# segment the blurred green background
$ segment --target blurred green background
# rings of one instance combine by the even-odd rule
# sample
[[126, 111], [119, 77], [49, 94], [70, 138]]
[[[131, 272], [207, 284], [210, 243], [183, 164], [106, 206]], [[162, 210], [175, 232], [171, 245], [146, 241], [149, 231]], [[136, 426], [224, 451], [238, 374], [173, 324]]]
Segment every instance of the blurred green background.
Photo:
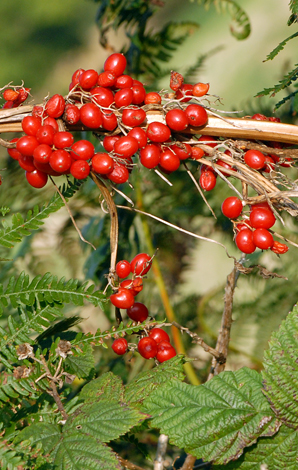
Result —
[[[196, 81], [210, 82], [210, 93], [221, 96], [224, 110], [240, 110], [253, 113], [267, 107], [272, 109], [279, 97], [270, 101], [252, 98], [256, 93], [266, 87], [273, 86], [296, 61], [296, 40], [290, 42], [274, 61], [263, 63], [266, 56], [279, 42], [294, 32], [294, 27], [286, 27], [289, 14], [287, 2], [278, 0], [244, 0], [238, 2], [248, 14], [251, 22], [251, 34], [246, 40], [237, 41], [230, 33], [231, 16], [217, 13], [213, 6], [207, 11], [194, 1], [167, 0], [164, 7], [152, 18], [150, 26], [155, 29], [170, 21], [197, 21], [200, 25], [177, 50], [166, 67], [183, 73], [202, 54], [221, 48], [205, 61]], [[14, 0], [0, 3], [0, 85], [4, 86], [12, 80], [17, 86], [23, 79], [26, 86], [31, 88], [32, 102], [38, 103], [48, 94], [67, 94], [72, 73], [79, 67], [100, 70], [110, 52], [99, 45], [99, 32], [95, 22], [99, 4], [88, 0], [54, 0], [50, 2]], [[232, 264], [221, 248], [183, 236], [149, 221], [154, 247], [161, 248], [158, 257], [166, 283], [178, 320], [186, 326], [202, 333], [210, 342], [214, 341], [218, 328], [222, 309], [225, 278], [232, 268]], [[94, 255], [82, 247], [65, 210], [51, 217], [37, 236], [28, 238], [9, 255], [15, 261], [1, 271], [1, 283], [7, 272], [18, 272], [23, 268], [32, 276], [49, 271], [60, 276], [97, 279], [106, 268], [108, 223], [101, 224], [102, 216], [98, 204], [98, 195], [90, 182], [71, 203], [72, 210], [80, 226], [99, 249]], [[240, 350], [244, 355], [230, 355], [229, 367], [235, 368], [244, 364], [258, 368], [269, 337], [297, 299], [297, 275], [293, 260], [298, 260], [297, 249], [291, 248], [281, 261], [271, 253], [258, 253], [250, 258], [251, 262], [261, 262], [269, 269], [276, 270], [290, 279], [287, 283], [282, 279], [264, 280], [254, 276], [240, 278], [236, 294], [232, 342], [235, 351]], [[216, 191], [206, 196], [218, 217], [217, 221], [211, 219], [195, 188], [190, 185], [186, 172], [170, 175], [174, 185], [170, 188], [153, 174], [143, 172], [132, 177], [133, 184], [140, 187], [145, 209], [193, 231], [218, 240], [226, 244], [232, 255], [240, 256], [233, 243], [231, 226], [221, 215], [220, 206], [223, 199], [232, 194], [223, 182], [219, 182]], [[3, 182], [0, 191], [0, 205], [6, 205], [25, 214], [36, 203], [41, 204], [52, 196], [53, 190], [50, 186], [40, 191], [29, 188], [16, 164], [7, 158], [6, 151], [0, 147], [0, 154]], [[140, 217], [130, 220], [128, 215], [120, 214], [123, 232], [120, 253], [132, 257], [133, 251], [139, 249], [148, 250]], [[144, 291], [143, 300], [147, 298], [152, 315], [165, 318], [158, 291], [151, 273]], [[86, 330], [110, 325], [106, 317], [89, 307], [83, 314], [88, 319], [83, 326]], [[117, 31], [109, 32], [109, 44], [118, 52], [126, 42], [125, 32], [123, 26]], [[288, 218], [289, 229], [278, 228], [281, 232], [295, 240], [298, 236], [297, 224]], [[206, 356], [194, 347], [189, 353], [201, 359], [194, 364], [205, 372]], [[159, 89], [169, 87], [169, 77], [159, 81]], [[124, 191], [135, 201], [136, 193], [125, 186]]]

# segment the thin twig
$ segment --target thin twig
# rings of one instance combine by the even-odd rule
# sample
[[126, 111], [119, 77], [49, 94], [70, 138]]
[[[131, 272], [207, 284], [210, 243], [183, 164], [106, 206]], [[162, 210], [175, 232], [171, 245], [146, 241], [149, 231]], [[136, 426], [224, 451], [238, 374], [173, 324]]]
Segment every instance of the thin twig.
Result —
[[145, 470], [144, 468], [134, 464], [131, 462], [123, 458], [118, 455], [117, 456], [117, 457], [121, 465], [126, 468], [130, 470]]
[[160, 434], [159, 438], [158, 439], [156, 455], [154, 462], [154, 470], [161, 470], [165, 469], [163, 464], [167, 448], [168, 440], [168, 436], [164, 434]]
[[181, 466], [180, 470], [193, 470], [195, 462], [196, 462], [196, 457], [190, 454], [187, 454], [187, 456], [182, 467]]
[[51, 176], [50, 177], [50, 178], [57, 191], [61, 198], [68, 212], [72, 222], [81, 240], [85, 243], [89, 245], [95, 250], [96, 250], [95, 246], [90, 242], [85, 239], [82, 234], [76, 223], [66, 200]]
[[43, 366], [46, 372], [48, 380], [49, 380], [51, 389], [51, 394], [53, 397], [62, 416], [65, 421], [67, 420], [68, 416], [64, 408], [60, 397], [57, 390], [56, 385], [54, 381], [45, 359], [43, 355], [41, 355], [41, 359], [43, 364]]

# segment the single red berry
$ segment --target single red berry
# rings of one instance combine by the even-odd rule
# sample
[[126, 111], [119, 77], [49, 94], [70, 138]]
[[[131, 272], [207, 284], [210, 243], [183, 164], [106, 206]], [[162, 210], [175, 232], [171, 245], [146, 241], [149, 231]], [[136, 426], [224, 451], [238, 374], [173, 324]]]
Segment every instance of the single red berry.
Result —
[[53, 127], [56, 133], [57, 132], [59, 131], [59, 127], [57, 122], [56, 119], [55, 119], [51, 117], [47, 117], [44, 121], [43, 124], [45, 125], [49, 125]]
[[159, 328], [152, 328], [149, 333], [149, 337], [153, 338], [156, 342], [158, 344], [162, 341], [166, 341], [170, 342], [170, 338], [169, 336], [163, 329]]
[[126, 108], [123, 110], [122, 117], [122, 121], [124, 125], [131, 127], [135, 127], [140, 125], [144, 122], [146, 118], [146, 114], [144, 110], [141, 108], [133, 107], [129, 107], [131, 108]]
[[42, 173], [46, 173], [47, 175], [56, 176], [61, 176], [61, 173], [59, 173], [53, 170], [50, 165], [49, 162], [40, 162], [34, 159], [33, 158], [33, 162], [37, 170], [41, 171]]
[[179, 73], [174, 71], [171, 71], [170, 82], [170, 88], [174, 91], [176, 91], [181, 88], [182, 85], [184, 80], [183, 76]]
[[139, 322], [143, 322], [148, 318], [149, 314], [149, 312], [147, 308], [144, 304], [139, 302], [135, 302], [133, 306], [127, 309], [127, 313], [128, 317], [134, 321]]
[[152, 264], [152, 260], [150, 256], [148, 254], [144, 253], [138, 253], [133, 259], [130, 264], [131, 264], [131, 272], [135, 274], [136, 275], [140, 275], [142, 276], [146, 274], [150, 269]]
[[46, 104], [45, 109], [48, 115], [49, 116], [53, 118], [59, 118], [63, 114], [65, 107], [65, 102], [64, 97], [58, 94], [55, 94], [50, 98]]
[[128, 158], [132, 156], [137, 152], [139, 147], [138, 144], [137, 140], [133, 137], [127, 135], [122, 137], [118, 140], [116, 141], [114, 145], [114, 149], [115, 153], [123, 158]]
[[147, 128], [147, 136], [152, 142], [156, 142], [160, 143], [165, 142], [170, 138], [171, 134], [169, 127], [162, 123], [157, 121], [154, 121], [149, 124]]
[[113, 151], [115, 142], [119, 140], [120, 138], [120, 136], [116, 135], [114, 136], [105, 136], [102, 143], [103, 145], [103, 146], [107, 152], [111, 152]]
[[128, 136], [135, 138], [137, 140], [139, 149], [145, 147], [147, 143], [147, 135], [145, 131], [145, 130], [140, 127], [135, 127], [128, 132]]
[[130, 290], [125, 288], [120, 287], [118, 291], [110, 296], [110, 300], [113, 305], [118, 308], [123, 309], [127, 309], [131, 307], [134, 303], [134, 297]]
[[145, 358], [146, 359], [154, 358], [156, 356], [157, 352], [157, 345], [155, 341], [151, 338], [147, 337], [144, 337], [139, 341], [138, 346], [138, 350], [141, 356]]
[[133, 86], [133, 80], [131, 76], [127, 75], [121, 75], [117, 77], [115, 85], [116, 88], [121, 88], [119, 89], [125, 88], [129, 88]]
[[120, 286], [126, 288], [130, 290], [133, 295], [134, 296], [139, 295], [137, 294], [143, 290], [143, 282], [141, 277], [138, 277], [132, 280], [132, 279], [123, 280], [120, 284]]
[[73, 136], [70, 132], [61, 131], [61, 132], [56, 132], [53, 138], [53, 145], [58, 149], [62, 149], [66, 148], [71, 147], [74, 142], [74, 138]]
[[104, 71], [110, 71], [112, 72], [118, 77], [123, 74], [124, 71], [126, 67], [127, 62], [125, 57], [123, 54], [119, 53], [112, 53], [106, 60], [104, 64]]
[[177, 354], [175, 348], [171, 346], [170, 348], [157, 351], [156, 358], [158, 362], [162, 363], [176, 356]]
[[5, 101], [13, 101], [13, 102], [17, 100], [19, 96], [19, 92], [15, 90], [11, 89], [6, 89], [3, 93], [3, 97]]
[[[191, 84], [183, 84], [176, 93], [176, 99], [182, 100], [180, 101], [182, 102], [186, 102], [190, 101], [190, 100], [193, 95], [193, 85]], [[181, 99], [182, 98], [184, 99]]]
[[103, 107], [108, 107], [113, 103], [114, 99], [114, 95], [112, 91], [108, 88], [97, 86], [90, 91], [93, 102], [94, 101], [98, 104]]
[[123, 355], [127, 352], [128, 346], [127, 340], [124, 338], [118, 338], [113, 342], [112, 347], [113, 351], [118, 355]]
[[231, 219], [236, 219], [242, 212], [243, 207], [242, 203], [240, 199], [234, 196], [225, 199], [222, 204], [221, 209], [223, 214], [227, 217]]
[[194, 146], [192, 146], [191, 149], [192, 153], [191, 157], [196, 160], [197, 160], [201, 159], [204, 155], [204, 152], [202, 148]]
[[84, 179], [89, 175], [90, 171], [90, 167], [87, 161], [85, 160], [76, 160], [71, 164], [70, 168], [70, 172], [74, 178], [79, 179], [79, 180]]
[[27, 135], [36, 136], [37, 132], [41, 126], [41, 118], [32, 116], [27, 116], [23, 118], [22, 123], [22, 127], [24, 131]]
[[271, 251], [272, 251], [277, 254], [283, 254], [287, 252], [289, 248], [288, 247], [288, 246], [275, 240], [271, 248], [270, 247]]
[[256, 248], [256, 246], [253, 240], [253, 232], [247, 228], [240, 230], [236, 236], [235, 241], [235, 242], [237, 246], [243, 253], [250, 254], [254, 252]]
[[272, 211], [265, 208], [259, 207], [251, 211], [250, 216], [250, 222], [253, 228], [263, 228], [268, 229], [272, 227], [275, 223], [276, 219]]
[[101, 111], [98, 106], [97, 106], [93, 103], [85, 103], [80, 109], [80, 119], [83, 125], [91, 129], [96, 129], [102, 126], [102, 115]]
[[188, 119], [185, 112], [181, 109], [172, 109], [167, 112], [166, 117], [166, 122], [169, 128], [175, 131], [182, 131], [186, 129], [188, 125]]
[[53, 170], [59, 173], [63, 173], [69, 170], [72, 164], [72, 159], [70, 155], [66, 150], [62, 149], [58, 149], [58, 150], [53, 151], [50, 157], [49, 162]]
[[33, 161], [33, 157], [29, 156], [21, 155], [18, 160], [20, 167], [24, 169], [25, 171], [29, 172], [33, 172], [36, 168]]
[[23, 87], [18, 90], [18, 97], [16, 101], [18, 104], [18, 105], [22, 103], [26, 100], [29, 95], [31, 89], [26, 87]]
[[272, 247], [274, 243], [274, 240], [272, 235], [267, 229], [261, 228], [257, 228], [253, 233], [253, 241], [256, 246], [257, 247], [263, 250], [266, 250]]
[[248, 150], [244, 155], [244, 160], [247, 165], [251, 168], [258, 170], [262, 169], [264, 167], [265, 163], [265, 157], [260, 151], [256, 150]]
[[116, 74], [111, 71], [106, 71], [99, 74], [97, 83], [99, 86], [106, 87], [111, 87], [115, 85], [116, 81]]
[[206, 125], [208, 121], [208, 115], [205, 109], [201, 106], [197, 104], [189, 104], [185, 110], [185, 114], [187, 118], [188, 122], [189, 125], [197, 127]]
[[129, 276], [130, 272], [131, 274], [131, 269], [129, 261], [125, 260], [120, 260], [116, 265], [116, 273], [119, 278], [123, 279]]
[[52, 154], [52, 147], [46, 144], [41, 144], [37, 147], [36, 147], [33, 153], [33, 157], [35, 162], [48, 163], [50, 159], [51, 154]]
[[268, 119], [265, 115], [258, 113], [255, 114], [250, 118], [253, 119], [261, 121], [267, 121]]
[[104, 175], [111, 173], [114, 167], [114, 162], [113, 160], [108, 153], [96, 153], [92, 158], [91, 162], [93, 171], [94, 171], [99, 174]]
[[93, 157], [94, 153], [94, 147], [92, 143], [86, 140], [79, 140], [73, 144], [71, 148], [72, 150], [70, 154], [73, 159], [78, 160], [88, 160]]
[[210, 191], [215, 187], [216, 183], [216, 176], [213, 171], [209, 170], [206, 170], [202, 172], [199, 179], [199, 183], [202, 189], [203, 189], [206, 191]]
[[204, 83], [198, 82], [200, 83], [196, 83], [193, 88], [193, 96], [197, 97], [201, 97], [208, 93], [209, 89], [209, 83]]
[[72, 81], [73, 85], [75, 85], [79, 83], [79, 79], [81, 75], [85, 72], [85, 70], [81, 68], [77, 69], [73, 74], [72, 77]]
[[180, 160], [178, 156], [172, 151], [168, 149], [160, 153], [160, 160], [159, 164], [161, 168], [167, 172], [173, 172], [177, 170], [179, 168], [180, 164]]
[[133, 93], [131, 88], [123, 88], [116, 92], [114, 98], [115, 104], [118, 108], [130, 106], [128, 105], [132, 104], [133, 97]]
[[94, 70], [92, 69], [91, 69], [84, 71], [79, 77], [79, 83], [83, 90], [89, 90], [97, 84], [98, 77], [98, 73]]
[[118, 125], [117, 117], [116, 116], [113, 112], [105, 111], [103, 109], [102, 114], [102, 127], [107, 130], [110, 131], [114, 130]]
[[173, 346], [171, 345], [169, 340], [163, 340], [158, 343], [158, 351], [162, 351], [172, 348]]
[[154, 144], [149, 144], [140, 150], [140, 161], [143, 166], [149, 169], [153, 169], [154, 168], [159, 164], [160, 160], [160, 150], [158, 146]]
[[27, 156], [33, 156], [33, 153], [36, 147], [38, 147], [39, 143], [35, 136], [23, 136], [17, 140], [16, 147], [17, 149], [22, 155]]
[[69, 104], [66, 104], [63, 116], [63, 118], [66, 122], [67, 123], [71, 125], [77, 124], [80, 119], [80, 111], [78, 107], [76, 105], [67, 103]]
[[155, 92], [150, 92], [146, 94], [144, 101], [145, 104], [161, 104], [161, 97], [159, 93]]
[[26, 172], [26, 174], [25, 175], [28, 182], [32, 187], [37, 188], [41, 188], [45, 186], [47, 182], [48, 176], [48, 175], [44, 173], [39, 170], [35, 169], [34, 171], [30, 172]]
[[176, 141], [176, 143], [175, 144], [170, 146], [170, 149], [178, 156], [180, 160], [184, 160], [191, 157], [192, 153], [192, 149], [190, 145], [186, 143], [181, 143], [183, 142]]
[[36, 137], [39, 143], [41, 144], [45, 144], [50, 146], [54, 144], [53, 143], [54, 136], [56, 132], [52, 125], [42, 125], [38, 130], [36, 134]]
[[133, 93], [132, 104], [139, 105], [143, 104], [144, 101], [146, 96], [146, 91], [143, 85], [136, 84], [131, 87]]
[[266, 209], [272, 212], [270, 205], [266, 202], [265, 201], [263, 202], [257, 203], [252, 205], [251, 207], [251, 211], [255, 210], [256, 209], [263, 208], [261, 209]]
[[[8, 148], [7, 151], [11, 158], [18, 160], [20, 158], [21, 154], [16, 148]], [[16, 142], [20, 139], [19, 138], [15, 138], [11, 140], [9, 141], [11, 142]]]
[[125, 165], [118, 164], [114, 165], [114, 167], [112, 171], [107, 175], [109, 180], [116, 184], [122, 184], [128, 181], [129, 176], [129, 172]]

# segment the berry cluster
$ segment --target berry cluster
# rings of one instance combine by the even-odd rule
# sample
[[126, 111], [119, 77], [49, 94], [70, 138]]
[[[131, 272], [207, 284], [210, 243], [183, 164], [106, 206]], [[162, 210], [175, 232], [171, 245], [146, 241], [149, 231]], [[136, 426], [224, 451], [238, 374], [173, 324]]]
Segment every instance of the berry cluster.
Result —
[[243, 206], [242, 201], [238, 198], [233, 196], [225, 199], [222, 205], [222, 213], [227, 217], [233, 220], [237, 234], [236, 233], [235, 242], [237, 246], [243, 253], [250, 254], [254, 252], [257, 247], [263, 250], [271, 249], [270, 250], [277, 254], [282, 254], [288, 252], [288, 246], [275, 240], [269, 230], [275, 223], [276, 219], [272, 210], [267, 202], [259, 203], [252, 205], [251, 208], [249, 218], [244, 218], [241, 220], [235, 221], [240, 215], [242, 214]]
[[28, 97], [30, 92], [30, 88], [26, 88], [22, 86], [18, 86], [20, 87], [6, 88], [2, 95], [5, 101], [4, 106], [3, 104], [3, 109], [8, 109], [15, 108], [21, 105]]
[[[138, 343], [138, 351], [143, 358], [148, 359], [155, 358], [160, 363], [164, 362], [176, 356], [176, 352], [175, 348], [171, 345], [169, 336], [163, 329], [155, 327], [149, 331], [149, 335], [141, 338]], [[127, 340], [124, 338], [118, 338], [113, 342], [112, 347], [114, 352], [119, 355], [124, 355], [128, 351], [129, 347]]]

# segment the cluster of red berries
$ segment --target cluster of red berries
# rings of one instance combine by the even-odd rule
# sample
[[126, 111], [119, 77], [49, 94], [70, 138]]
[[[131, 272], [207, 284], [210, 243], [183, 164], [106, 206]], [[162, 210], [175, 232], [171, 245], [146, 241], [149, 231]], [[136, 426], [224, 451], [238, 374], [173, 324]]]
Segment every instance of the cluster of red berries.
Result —
[[[235, 238], [235, 242], [237, 246], [243, 253], [250, 254], [254, 252], [258, 248], [265, 250], [269, 249], [277, 254], [282, 254], [288, 252], [288, 246], [275, 240], [269, 230], [275, 223], [276, 219], [272, 210], [267, 202], [263, 202], [252, 205], [251, 208], [249, 218], [235, 221], [235, 228], [237, 233]], [[242, 201], [238, 198], [233, 196], [225, 199], [222, 205], [222, 213], [227, 217], [233, 220], [237, 219], [242, 214], [243, 206]]]
[[[9, 154], [19, 161], [21, 167], [25, 169], [28, 182], [38, 189], [46, 184], [48, 175], [57, 176], [64, 174], [71, 174], [78, 179], [85, 179], [91, 170], [117, 184], [126, 182], [133, 167], [133, 158], [138, 152], [140, 163], [147, 168], [152, 169], [158, 167], [167, 174], [178, 169], [181, 161], [190, 158], [199, 159], [205, 154], [201, 149], [171, 138], [173, 132], [182, 132], [189, 126], [201, 127], [207, 123], [208, 116], [204, 107], [198, 104], [184, 104], [190, 100], [205, 95], [209, 89], [209, 84], [198, 83], [194, 85], [184, 84], [182, 75], [172, 72], [170, 85], [175, 92], [163, 107], [161, 94], [154, 92], [147, 93], [142, 83], [125, 74], [126, 60], [124, 55], [116, 53], [108, 57], [104, 65], [104, 71], [99, 73], [92, 69], [88, 70], [78, 69], [73, 73], [69, 95], [65, 98], [57, 93], [42, 106], [34, 106], [32, 116], [28, 116], [23, 119], [22, 127], [26, 135], [18, 139], [13, 140], [16, 144], [16, 149], [9, 150]], [[104, 137], [103, 144], [106, 152], [95, 153], [94, 146], [85, 140], [74, 142], [70, 132], [64, 132], [63, 124], [69, 127], [79, 125], [88, 129], [112, 132], [117, 128], [123, 131], [118, 135]], [[146, 111], [154, 106], [163, 111], [164, 122], [156, 121], [148, 123]], [[2, 96], [17, 94], [14, 90], [5, 90]], [[12, 100], [8, 103], [18, 103]], [[176, 74], [179, 78], [173, 79]]]
[[4, 106], [3, 104], [3, 109], [8, 109], [15, 108], [21, 105], [28, 97], [30, 92], [30, 88], [26, 88], [22, 86], [18, 86], [20, 87], [9, 88], [5, 89], [5, 90], [2, 95], [5, 101]]
[[[175, 348], [171, 345], [169, 336], [163, 329], [159, 328], [154, 328], [149, 331], [149, 335], [141, 338], [138, 343], [138, 351], [143, 358], [148, 359], [155, 358], [160, 363], [164, 362], [176, 356], [176, 352]], [[112, 343], [112, 348], [115, 353], [119, 355], [124, 355], [128, 351], [129, 347], [127, 340], [124, 338], [118, 338]]]

